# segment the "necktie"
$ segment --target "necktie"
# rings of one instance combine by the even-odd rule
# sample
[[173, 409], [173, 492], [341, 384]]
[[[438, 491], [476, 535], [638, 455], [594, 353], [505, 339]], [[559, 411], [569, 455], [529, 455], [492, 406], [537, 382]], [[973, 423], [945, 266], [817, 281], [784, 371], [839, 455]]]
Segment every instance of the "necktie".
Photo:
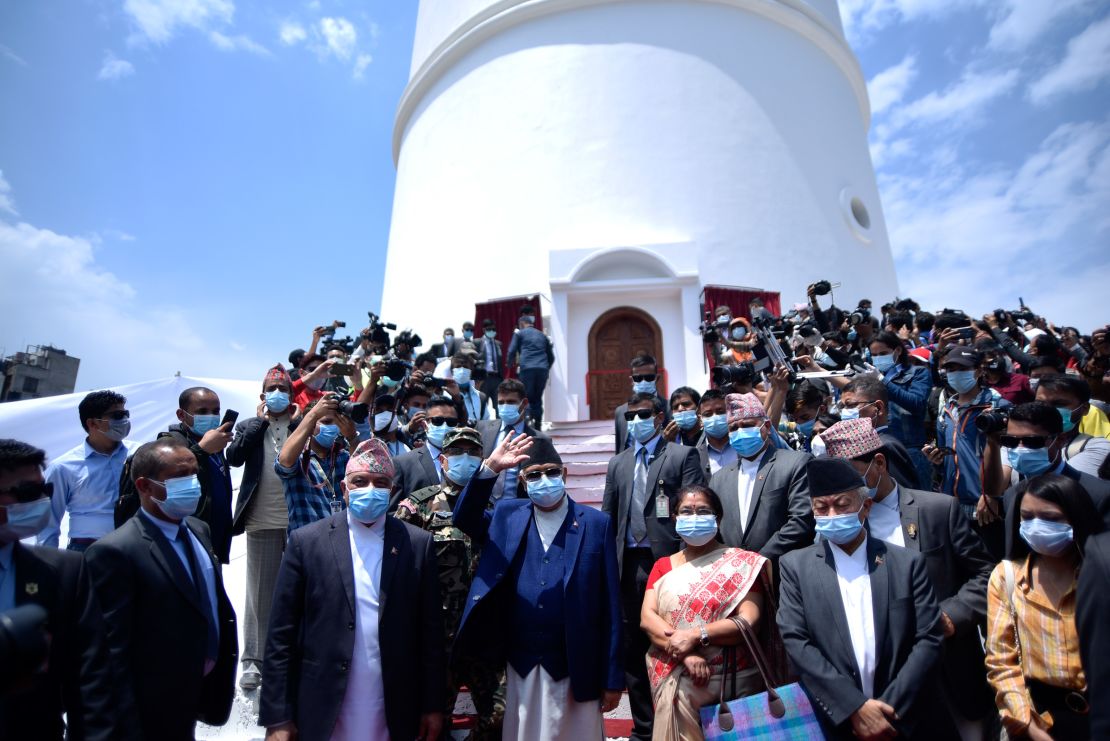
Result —
[[182, 540], [190, 569], [194, 588], [197, 594], [198, 601], [205, 616], [207, 625], [207, 658], [215, 662], [218, 658], [219, 646], [218, 632], [203, 570], [198, 561], [186, 526], [181, 523], [178, 537]]
[[[504, 474], [502, 496], [506, 496], [511, 499], [517, 497], [517, 483], [519, 472], [518, 467], [514, 467], [505, 469]], [[502, 441], [507, 437], [512, 428], [504, 427], [501, 437]]]
[[634, 475], [631, 517], [631, 531], [633, 538], [637, 543], [644, 539], [647, 535], [646, 522], [644, 513], [647, 503], [647, 447], [642, 447], [637, 454]]

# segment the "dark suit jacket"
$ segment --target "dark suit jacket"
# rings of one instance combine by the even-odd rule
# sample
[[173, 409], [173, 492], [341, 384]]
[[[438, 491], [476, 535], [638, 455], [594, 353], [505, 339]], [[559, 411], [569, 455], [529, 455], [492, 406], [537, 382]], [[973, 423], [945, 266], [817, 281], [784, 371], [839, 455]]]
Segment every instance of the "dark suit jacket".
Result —
[[[451, 357], [459, 351], [464, 340], [461, 336], [454, 336], [450, 343], [446, 343], [447, 347], [446, 357]], [[437, 360], [445, 357], [444, 352], [444, 348], [445, 342], [441, 342], [430, 345], [430, 350]]]
[[[653, 455], [649, 459], [647, 476], [648, 492], [645, 513], [648, 539], [655, 559], [678, 552], [682, 542], [675, 532], [674, 521], [670, 516], [675, 507], [675, 497], [683, 486], [706, 483], [697, 449], [663, 441], [660, 436]], [[608, 514], [612, 522], [612, 532], [616, 539], [618, 566], [622, 566], [634, 482], [635, 462], [635, 447], [627, 449], [610, 460], [607, 470], [602, 512]], [[668, 497], [668, 516], [656, 517], [656, 498], [661, 492]]]
[[[622, 627], [616, 545], [609, 519], [594, 509], [569, 500], [574, 523], [567, 528], [564, 555], [564, 577], [565, 633], [570, 682], [575, 701], [582, 702], [599, 699], [605, 690], [622, 690], [625, 684], [622, 649]], [[472, 583], [453, 649], [453, 656], [473, 656], [497, 665], [506, 663], [508, 643], [504, 632], [521, 627], [506, 623], [516, 596], [516, 585], [505, 580], [516, 558], [542, 558], [544, 554], [521, 551], [533, 521], [531, 500], [501, 498], [491, 512], [487, 507], [495, 478], [474, 477], [459, 497], [454, 509], [454, 524], [482, 547], [478, 569]]]
[[38, 605], [47, 611], [46, 628], [51, 638], [47, 671], [0, 697], [0, 739], [108, 740], [116, 738], [115, 727], [116, 708], [107, 646], [104, 640], [102, 617], [83, 558], [77, 553], [45, 547], [29, 547], [16, 542], [12, 554], [15, 606]]
[[[925, 560], [918, 554], [868, 537], [867, 549], [875, 627], [876, 665], [874, 688], [876, 698], [892, 706], [901, 718], [895, 725], [908, 738], [950, 739], [959, 737], [936, 691], [934, 670], [941, 656], [942, 630], [938, 605], [928, 578]], [[787, 653], [830, 739], [853, 739], [849, 717], [868, 699], [863, 693], [830, 545], [823, 542], [784, 555], [779, 562], [781, 581], [777, 620]]]
[[441, 483], [439, 475], [429, 452], [422, 448], [417, 448], [393, 458], [395, 468], [394, 485], [389, 508], [390, 513], [394, 510], [399, 502], [406, 498], [413, 492], [425, 487]]
[[1088, 684], [1088, 695], [1090, 703], [1090, 739], [1110, 739], [1110, 630], [1106, 616], [1110, 611], [1110, 531], [1088, 538], [1078, 583], [1076, 615], [1081, 657]]
[[897, 437], [887, 431], [878, 433], [883, 445], [883, 452], [888, 462], [888, 469], [891, 475], [902, 488], [917, 488], [917, 472], [905, 446]]
[[[618, 454], [630, 446], [628, 441], [627, 422], [624, 417], [624, 414], [627, 410], [627, 403], [623, 403], [614, 410], [615, 432], [615, 453]], [[663, 428], [673, 419], [667, 401], [657, 396], [663, 404], [665, 418], [663, 424]]]
[[984, 652], [977, 628], [986, 622], [986, 594], [987, 584], [995, 563], [979, 536], [972, 530], [955, 497], [901, 487], [899, 499], [903, 536], [906, 548], [924, 556], [928, 576], [943, 613], [953, 621], [957, 633], [944, 641], [941, 674], [950, 699], [968, 719], [980, 719], [994, 707], [993, 694], [986, 681]]
[[759, 466], [750, 504], [746, 526], [741, 529], [738, 493], [738, 480], [740, 459], [714, 474], [709, 485], [722, 500], [724, 515], [720, 524], [720, 534], [727, 545], [755, 551], [772, 560], [777, 559], [787, 552], [810, 545], [814, 538], [814, 523], [805, 463], [812, 457], [807, 453], [768, 446]]
[[215, 569], [220, 639], [217, 664], [207, 676], [202, 676], [207, 639], [207, 621], [187, 571], [165, 535], [141, 513], [88, 548], [85, 557], [103, 613], [116, 676], [120, 717], [137, 722], [137, 727], [119, 737], [131, 737], [136, 733], [144, 739], [192, 739], [196, 721], [222, 726], [230, 716], [238, 654], [236, 617], [225, 592], [219, 565], [212, 548], [206, 523], [193, 517], [186, 518], [186, 524], [208, 551]]
[[[356, 610], [354, 571], [347, 515], [343, 512], [294, 531], [290, 536], [276, 584], [264, 662], [259, 723], [266, 727], [293, 720], [303, 740], [330, 738], [345, 695], [354, 650]], [[431, 535], [392, 517], [386, 517], [380, 582], [379, 639], [387, 725], [392, 739], [415, 739], [422, 713], [441, 712], [445, 704], [446, 678], [439, 582]]]
[[[1060, 474], [1071, 478], [1080, 484], [1090, 497], [1098, 513], [1102, 516], [1104, 529], [1110, 530], [1110, 481], [1103, 480], [1078, 471], [1065, 464]], [[1005, 530], [1005, 554], [1008, 559], [1012, 551], [1013, 535], [1016, 530], [1016, 520], [1020, 517], [1020, 513], [1013, 507], [1016, 496], [1016, 484], [1007, 489], [1003, 495], [1003, 499]]]
[[[477, 356], [475, 368], [475, 373], [483, 378], [487, 377], [485, 369], [485, 361], [486, 343], [491, 343], [496, 346], [497, 354], [497, 362], [495, 369], [491, 375], [501, 379], [504, 375], [505, 363], [504, 344], [499, 340], [495, 339], [491, 340], [484, 337], [476, 337], [473, 341], [477, 351]], [[488, 394], [496, 407], [496, 387], [488, 388], [483, 385], [482, 390]]]
[[[263, 472], [264, 456], [262, 447], [265, 442], [269, 421], [265, 418], [256, 416], [237, 422], [234, 438], [225, 451], [228, 465], [236, 467], [246, 464], [235, 505], [231, 532], [233, 536], [244, 534], [245, 526], [245, 514], [262, 475], [276, 475], [273, 471]], [[290, 433], [297, 428], [297, 420], [292, 420], [289, 427]]]

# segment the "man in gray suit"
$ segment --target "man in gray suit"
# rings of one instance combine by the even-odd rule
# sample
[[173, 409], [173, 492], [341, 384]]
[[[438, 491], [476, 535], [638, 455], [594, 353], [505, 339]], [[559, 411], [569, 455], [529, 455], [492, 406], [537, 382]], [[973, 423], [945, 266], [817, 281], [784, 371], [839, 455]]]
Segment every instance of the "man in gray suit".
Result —
[[935, 740], [960, 738], [936, 686], [935, 670], [941, 656], [943, 628], [937, 603], [922, 555], [870, 536], [863, 525], [874, 505], [859, 474], [845, 460], [825, 457], [809, 460], [807, 469], [819, 543], [787, 554], [779, 561], [781, 580], [777, 620], [785, 647], [829, 739], [848, 741], [900, 738]]
[[[501, 382], [496, 389], [496, 400], [499, 411], [499, 419], [480, 420], [476, 426], [483, 442], [483, 459], [489, 458], [500, 442], [512, 431], [516, 437], [527, 435], [542, 445], [549, 440], [548, 436], [532, 427], [527, 418], [528, 401], [526, 397], [524, 384], [516, 379], [508, 379]], [[492, 497], [498, 499], [505, 495], [512, 498], [517, 496], [519, 473], [519, 466], [502, 470], [493, 488]]]
[[441, 483], [443, 479], [439, 459], [446, 433], [460, 424], [458, 406], [447, 396], [437, 396], [430, 400], [426, 409], [426, 423], [427, 437], [425, 445], [395, 457], [393, 463], [395, 470], [393, 490], [389, 507], [390, 512], [396, 509], [397, 504], [419, 489]]
[[492, 319], [486, 318], [483, 322], [483, 336], [475, 341], [477, 352], [476, 367], [482, 380], [481, 390], [492, 399], [496, 400], [497, 390], [504, 377], [504, 350], [500, 341], [496, 339], [496, 326]]
[[771, 424], [762, 404], [754, 394], [727, 394], [726, 403], [730, 443], [738, 455], [737, 460], [713, 474], [709, 485], [721, 498], [724, 510], [719, 532], [726, 544], [757, 552], [773, 561], [792, 550], [804, 547], [813, 542], [813, 523], [805, 465], [811, 456], [804, 452], [775, 448], [770, 444]]
[[684, 486], [706, 483], [696, 448], [665, 442], [662, 437], [664, 405], [653, 393], [635, 393], [627, 403], [626, 419], [634, 444], [609, 461], [602, 510], [611, 517], [616, 538], [618, 563], [621, 573], [621, 597], [624, 616], [625, 668], [634, 726], [631, 738], [646, 741], [651, 738], [654, 714], [645, 658], [650, 643], [639, 627], [640, 613], [648, 577], [656, 560], [677, 552], [681, 542], [675, 531], [672, 513], [676, 496]]
[[822, 433], [829, 457], [846, 459], [863, 478], [869, 497], [873, 500], [867, 524], [871, 537], [923, 554], [931, 585], [939, 601], [945, 641], [940, 671], [947, 701], [964, 741], [981, 740], [985, 737], [987, 716], [994, 709], [994, 695], [986, 681], [985, 658], [977, 627], [985, 624], [987, 584], [995, 562], [961, 510], [956, 498], [941, 494], [900, 487], [892, 474], [885, 444], [868, 418], [841, 421]]
[[542, 424], [543, 410], [543, 395], [548, 379], [549, 372], [554, 360], [553, 346], [550, 339], [534, 326], [535, 318], [530, 314], [522, 314], [519, 320], [519, 329], [513, 336], [507, 352], [509, 366], [518, 366], [520, 379], [525, 386], [529, 403], [529, 415], [534, 425], [538, 427]]

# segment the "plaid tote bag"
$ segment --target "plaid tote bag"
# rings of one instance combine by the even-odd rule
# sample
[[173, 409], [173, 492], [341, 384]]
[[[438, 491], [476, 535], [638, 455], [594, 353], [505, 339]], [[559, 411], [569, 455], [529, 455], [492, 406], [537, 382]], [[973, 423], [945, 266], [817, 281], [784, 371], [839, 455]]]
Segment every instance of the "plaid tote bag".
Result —
[[749, 624], [743, 618], [733, 617], [732, 621], [738, 626], [752, 658], [764, 681], [767, 691], [754, 695], [726, 702], [724, 689], [726, 682], [721, 683], [721, 700], [719, 704], [706, 706], [701, 709], [701, 723], [706, 741], [824, 741], [824, 735], [808, 698], [798, 682], [776, 687], [766, 658]]

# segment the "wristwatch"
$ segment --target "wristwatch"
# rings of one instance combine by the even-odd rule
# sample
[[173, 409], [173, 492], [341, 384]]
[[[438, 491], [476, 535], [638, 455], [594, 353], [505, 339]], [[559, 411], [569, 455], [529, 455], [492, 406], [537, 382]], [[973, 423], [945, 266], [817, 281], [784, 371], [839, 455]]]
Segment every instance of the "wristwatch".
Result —
[[700, 643], [702, 647], [709, 647], [710, 643], [710, 637], [706, 627], [704, 623], [700, 625]]

